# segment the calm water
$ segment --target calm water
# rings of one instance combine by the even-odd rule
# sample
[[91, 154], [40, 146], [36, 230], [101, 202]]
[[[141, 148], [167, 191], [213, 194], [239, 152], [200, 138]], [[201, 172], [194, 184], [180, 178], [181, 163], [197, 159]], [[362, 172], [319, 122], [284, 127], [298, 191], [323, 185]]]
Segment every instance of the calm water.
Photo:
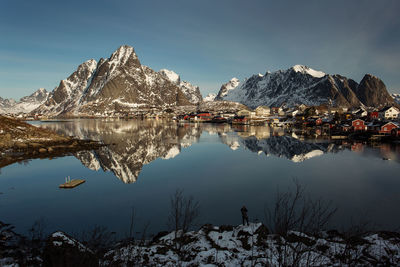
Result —
[[[233, 128], [228, 125], [194, 124], [179, 125], [175, 122], [151, 121], [126, 121], [77, 120], [65, 122], [43, 123], [39, 125], [64, 134], [104, 141], [111, 146], [96, 151], [84, 152], [62, 158], [38, 160], [8, 166], [1, 169], [0, 178], [0, 220], [15, 225], [18, 232], [26, 232], [35, 220], [41, 219], [45, 222], [47, 231], [61, 229], [70, 233], [77, 233], [97, 225], [105, 226], [123, 236], [129, 232], [132, 206], [136, 211], [135, 227], [138, 233], [148, 221], [152, 233], [167, 229], [170, 196], [177, 188], [183, 189], [186, 195], [191, 195], [201, 203], [201, 217], [198, 223], [227, 224], [241, 224], [240, 207], [245, 204], [249, 211], [250, 220], [264, 220], [264, 207], [272, 204], [277, 190], [283, 191], [293, 187], [293, 177], [298, 180], [312, 197], [331, 200], [338, 211], [332, 223], [335, 227], [340, 228], [353, 222], [367, 221], [382, 229], [397, 229], [400, 225], [400, 147], [393, 145], [370, 147], [363, 145], [337, 144], [313, 140], [302, 141], [295, 135], [287, 135], [280, 129], [271, 129], [267, 127], [243, 127]], [[64, 190], [57, 188], [66, 176], [86, 179], [86, 183], [74, 189]]]

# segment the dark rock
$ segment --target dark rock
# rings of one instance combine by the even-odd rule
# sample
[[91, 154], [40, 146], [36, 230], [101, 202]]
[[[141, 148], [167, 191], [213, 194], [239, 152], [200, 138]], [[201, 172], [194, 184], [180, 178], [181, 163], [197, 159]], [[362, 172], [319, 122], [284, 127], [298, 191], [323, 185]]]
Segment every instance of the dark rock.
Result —
[[99, 265], [97, 257], [87, 248], [79, 242], [73, 238], [65, 234], [63, 234], [65, 238], [57, 236], [51, 235], [46, 242], [43, 254], [43, 266], [97, 266]]
[[292, 233], [288, 234], [285, 239], [289, 242], [291, 243], [300, 242], [308, 246], [311, 246], [315, 244], [316, 242], [316, 241], [310, 238], [303, 236]]
[[168, 234], [170, 232], [166, 231], [162, 231], [158, 233], [153, 237], [152, 241], [153, 243], [158, 242], [160, 238]]
[[232, 225], [221, 225], [219, 228], [220, 232], [231, 231], [234, 229]]

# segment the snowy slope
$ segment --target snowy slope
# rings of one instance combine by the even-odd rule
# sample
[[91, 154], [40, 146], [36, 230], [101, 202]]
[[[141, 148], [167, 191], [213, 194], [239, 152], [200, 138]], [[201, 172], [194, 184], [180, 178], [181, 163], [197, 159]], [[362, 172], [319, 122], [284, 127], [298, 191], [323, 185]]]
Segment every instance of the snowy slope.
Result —
[[[217, 95], [215, 99], [216, 100], [223, 100], [223, 99], [229, 92], [237, 87], [240, 83], [239, 79], [238, 79], [235, 77], [229, 81], [221, 86], [220, 90]], [[236, 102], [238, 102], [237, 100]]]

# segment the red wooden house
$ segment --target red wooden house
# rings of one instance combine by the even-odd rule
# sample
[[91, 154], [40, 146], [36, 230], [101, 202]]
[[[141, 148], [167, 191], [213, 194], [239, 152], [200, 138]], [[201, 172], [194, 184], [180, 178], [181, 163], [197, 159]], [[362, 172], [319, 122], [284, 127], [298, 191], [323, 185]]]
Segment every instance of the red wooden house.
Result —
[[201, 112], [196, 115], [197, 119], [197, 120], [204, 121], [210, 121], [212, 119], [212, 115], [208, 112]]
[[379, 112], [375, 111], [376, 112], [369, 112], [368, 114], [368, 118], [371, 119], [378, 119], [379, 117]]
[[355, 132], [356, 131], [365, 131], [367, 128], [366, 124], [365, 126], [365, 121], [360, 119], [357, 119], [352, 121], [352, 126]]
[[395, 133], [396, 136], [398, 132], [400, 127], [395, 123], [391, 122], [385, 123], [387, 124], [382, 125], [380, 130], [379, 133], [386, 134], [391, 134]]

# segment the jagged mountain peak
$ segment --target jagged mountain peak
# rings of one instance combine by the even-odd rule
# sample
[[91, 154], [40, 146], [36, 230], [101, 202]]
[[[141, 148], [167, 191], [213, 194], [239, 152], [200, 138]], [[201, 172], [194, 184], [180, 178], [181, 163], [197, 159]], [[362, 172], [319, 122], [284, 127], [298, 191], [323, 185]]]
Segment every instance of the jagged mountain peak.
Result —
[[121, 45], [117, 50], [113, 52], [109, 59], [110, 63], [119, 62], [122, 64], [125, 64], [128, 60], [131, 57], [135, 59], [137, 59], [137, 56], [133, 47], [126, 45]]

